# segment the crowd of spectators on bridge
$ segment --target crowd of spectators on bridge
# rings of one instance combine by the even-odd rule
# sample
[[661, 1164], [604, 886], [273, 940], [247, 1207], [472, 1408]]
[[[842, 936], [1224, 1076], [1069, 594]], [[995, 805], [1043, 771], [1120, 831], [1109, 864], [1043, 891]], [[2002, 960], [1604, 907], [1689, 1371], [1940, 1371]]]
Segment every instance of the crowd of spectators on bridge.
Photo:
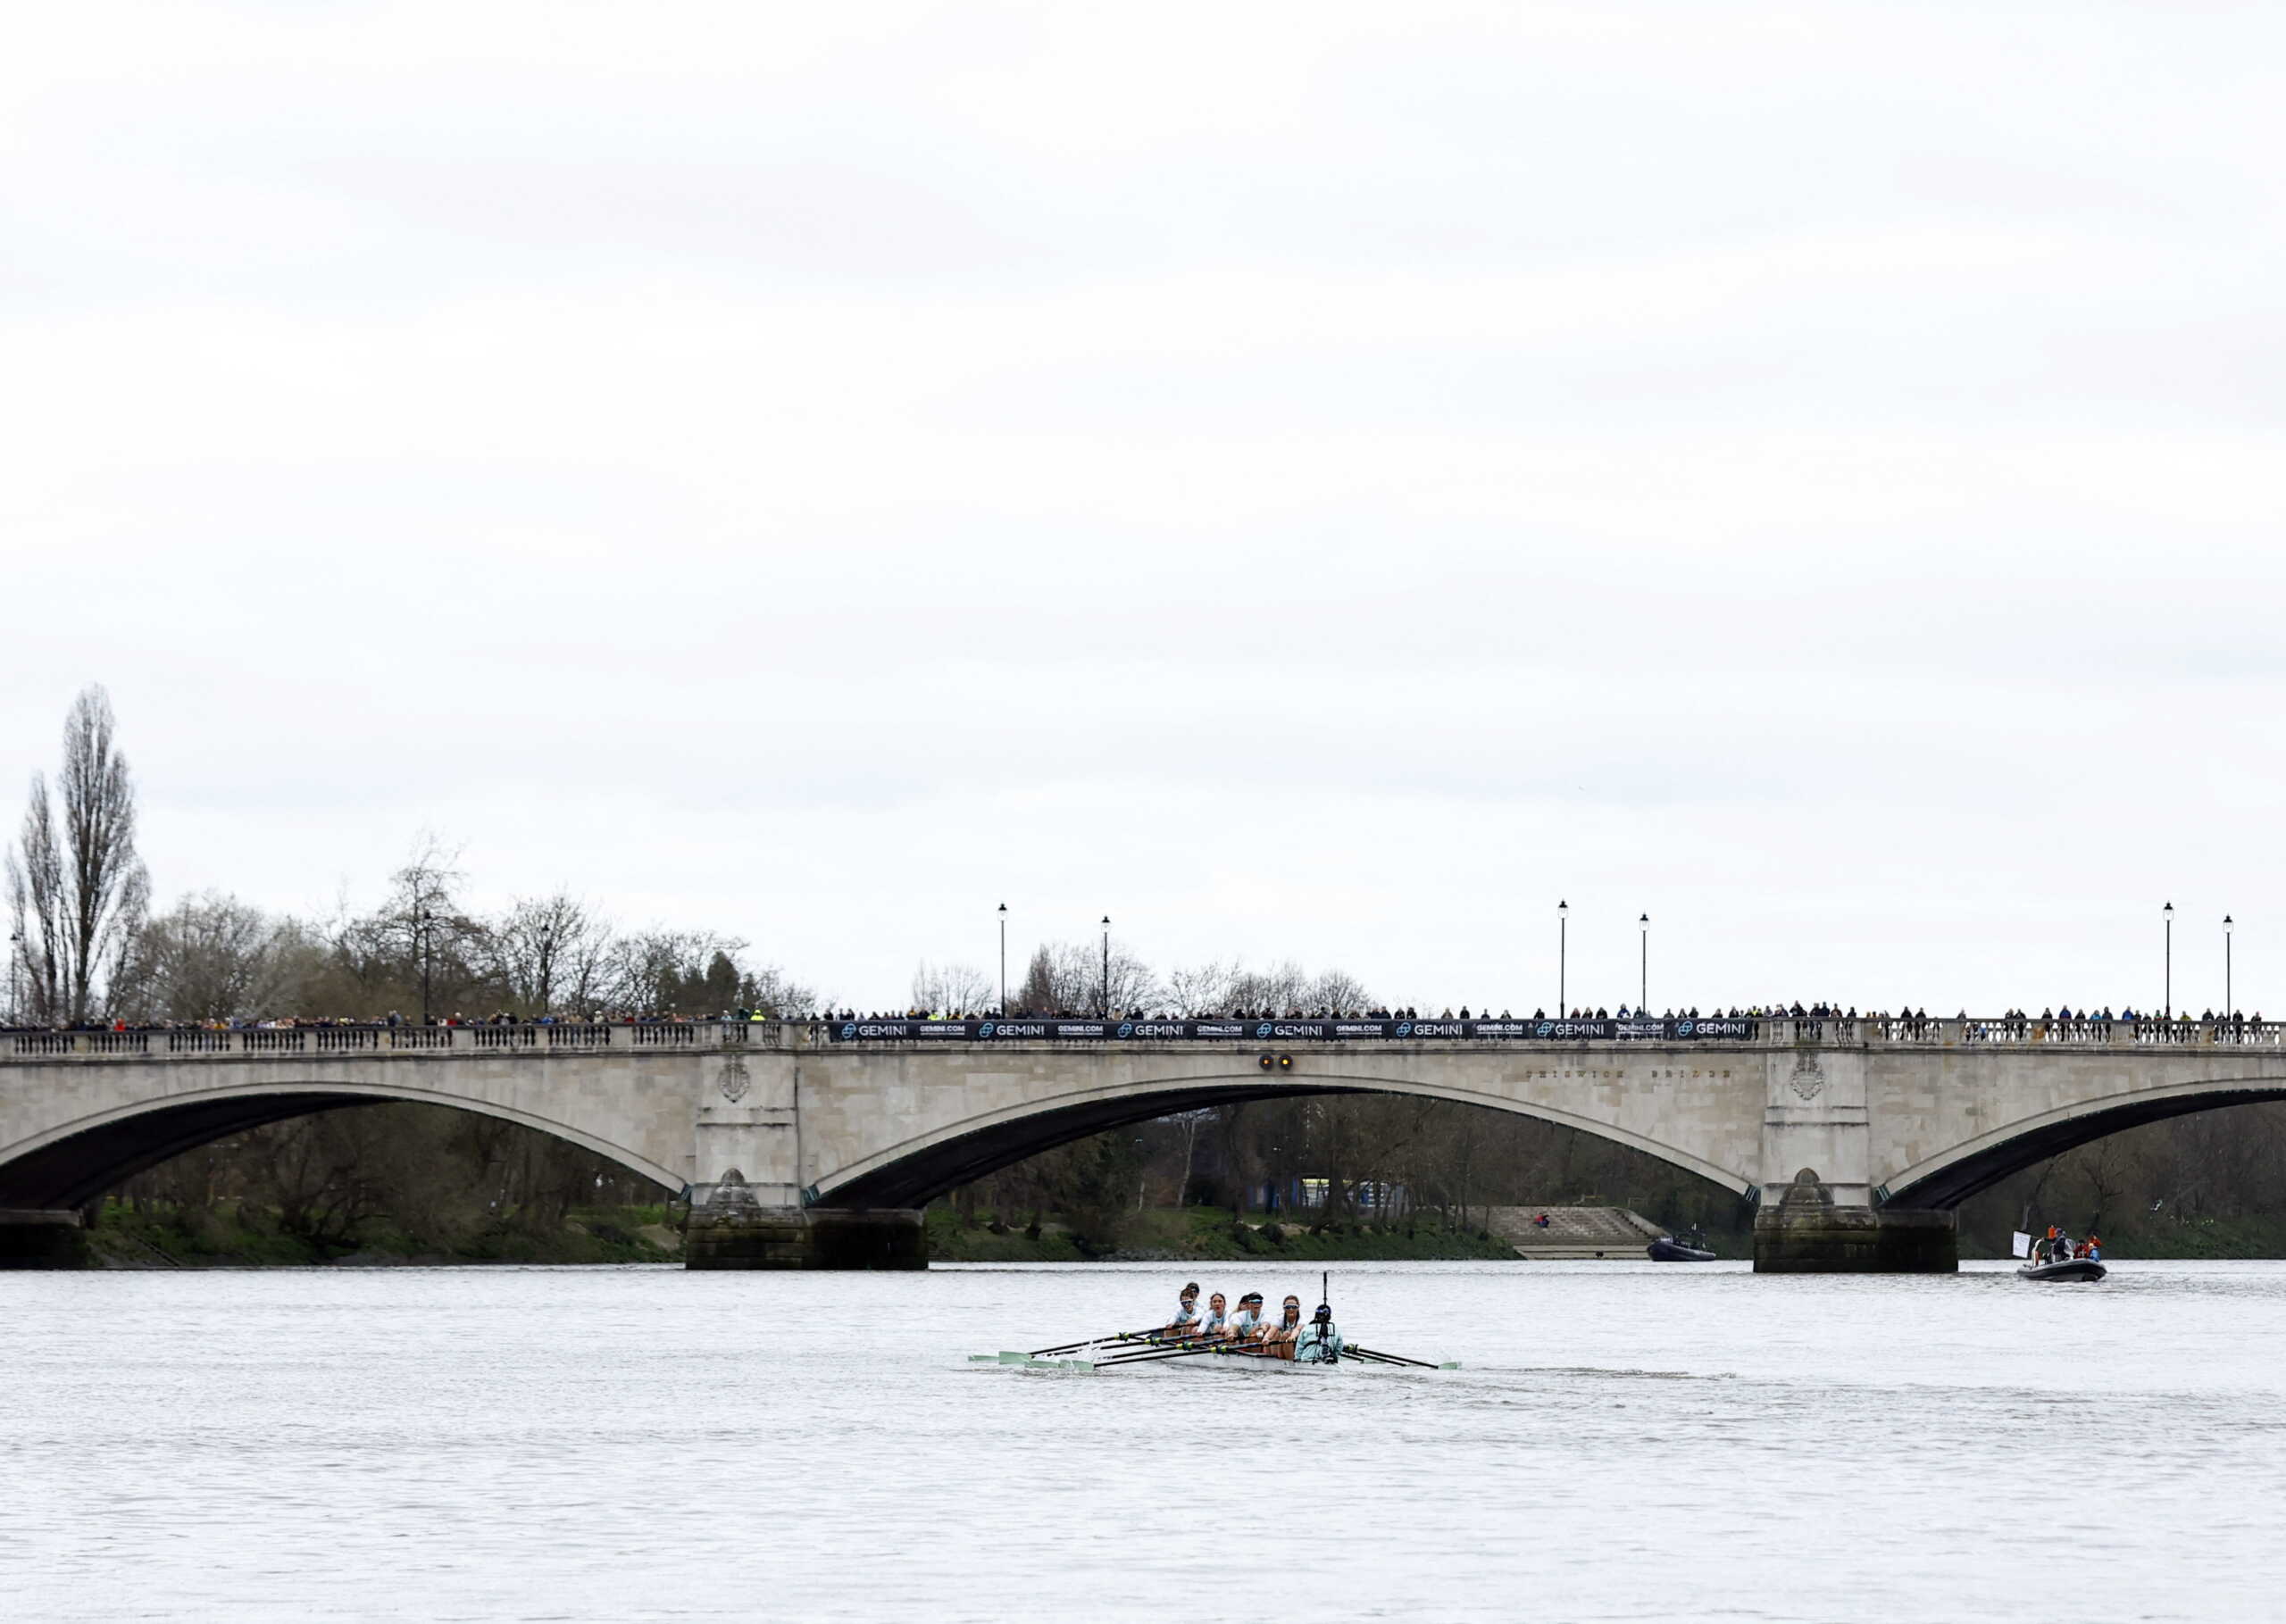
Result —
[[1245, 1009], [1184, 1014], [1134, 1009], [1104, 1014], [1095, 1010], [947, 1010], [770, 1012], [743, 1008], [705, 1013], [653, 1010], [618, 1010], [530, 1014], [505, 1011], [474, 1017], [459, 1012], [420, 1018], [393, 1011], [369, 1019], [293, 1017], [166, 1021], [85, 1021], [57, 1025], [0, 1024], [0, 1032], [160, 1032], [530, 1025], [627, 1026], [721, 1021], [811, 1021], [1104, 1020], [1142, 1021], [1209, 1020], [1692, 1020], [1709, 1019], [1865, 1022], [1873, 1036], [1904, 1041], [1934, 1041], [1950, 1023], [1966, 1042], [2105, 1042], [2123, 1025], [2144, 1041], [2190, 1043], [2204, 1033], [2226, 1042], [2265, 1028], [2260, 1012], [2156, 1012], [2129, 1006], [2045, 1008], [2037, 1015], [2014, 1008], [1995, 1018], [1971, 1018], [1964, 1009], [1949, 1023], [1922, 1008], [1859, 1012], [1855, 1006], [1796, 1002], [1716, 1008], [1703, 1015], [1697, 1005], [1654, 1012], [1648, 1006], [1581, 1006], [1552, 1017], [1537, 1006], [1528, 1017], [1465, 1005], [1424, 1015], [1418, 1007]]
[[697, 1014], [671, 1011], [600, 1011], [587, 1012], [521, 1013], [508, 1011], [477, 1016], [455, 1013], [410, 1018], [395, 1010], [374, 1017], [290, 1017], [137, 1021], [121, 1019], [44, 1025], [0, 1025], [0, 1031], [83, 1032], [166, 1032], [319, 1029], [417, 1027], [445, 1028], [538, 1025], [644, 1025], [818, 1018], [806, 1013], [792, 1016], [743, 1009]]

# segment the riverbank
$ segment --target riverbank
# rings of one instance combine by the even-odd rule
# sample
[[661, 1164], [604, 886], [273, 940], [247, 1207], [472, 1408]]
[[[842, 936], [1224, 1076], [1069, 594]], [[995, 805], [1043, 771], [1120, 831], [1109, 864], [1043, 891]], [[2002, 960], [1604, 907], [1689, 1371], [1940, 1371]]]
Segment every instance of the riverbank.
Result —
[[1385, 1225], [1346, 1219], [1322, 1227], [1209, 1207], [1164, 1208], [1122, 1214], [1108, 1237], [1054, 1219], [1011, 1224], [985, 1213], [965, 1221], [947, 1205], [939, 1204], [926, 1213], [930, 1258], [937, 1262], [1212, 1262], [1255, 1259], [1306, 1262], [1448, 1260], [1516, 1260], [1509, 1244], [1479, 1231], [1446, 1228], [1429, 1217]]
[[[229, 1203], [212, 1209], [179, 1209], [108, 1202], [87, 1236], [89, 1261], [103, 1268], [240, 1268], [657, 1263], [680, 1261], [682, 1238], [665, 1205], [577, 1208], [555, 1228], [513, 1221], [443, 1235], [411, 1231], [388, 1217], [366, 1220], [346, 1235], [313, 1240], [269, 1212]], [[1446, 1228], [1429, 1217], [1386, 1226], [1348, 1219], [1323, 1226], [1204, 1206], [1120, 1214], [1107, 1238], [1055, 1216], [1005, 1221], [982, 1212], [966, 1220], [942, 1202], [926, 1212], [928, 1254], [932, 1261], [980, 1262], [1199, 1262], [1517, 1261], [1509, 1242], [1478, 1230]], [[2286, 1258], [2286, 1213], [2227, 1219], [2126, 1220], [2100, 1230], [2113, 1259], [2265, 1260]], [[2007, 1257], [2007, 1241], [1964, 1227], [1959, 1254], [1966, 1261]], [[1751, 1258], [1751, 1231], [1708, 1230], [1706, 1242], [1723, 1258]]]
[[[2156, 1218], [2138, 1216], [2097, 1227], [2107, 1257], [2115, 1261], [2140, 1258], [2162, 1260], [2261, 1261], [2286, 1259], [2286, 1214], [2257, 1214], [2229, 1218], [2180, 1220], [2162, 1215]], [[2010, 1255], [2006, 1234], [1996, 1237], [1981, 1230], [1973, 1235], [1965, 1226], [1960, 1237], [1960, 1255], [1965, 1259], [2004, 1259]], [[2065, 1215], [2064, 1220], [2075, 1235], [2085, 1233], [2086, 1223]]]
[[367, 1220], [347, 1234], [315, 1238], [282, 1222], [277, 1213], [231, 1203], [211, 1208], [135, 1207], [107, 1201], [86, 1237], [89, 1262], [99, 1268], [222, 1268], [481, 1265], [486, 1264], [612, 1264], [677, 1261], [681, 1256], [681, 1238], [661, 1205], [576, 1209], [558, 1225], [544, 1227], [505, 1223], [451, 1235], [410, 1233], [388, 1219]]

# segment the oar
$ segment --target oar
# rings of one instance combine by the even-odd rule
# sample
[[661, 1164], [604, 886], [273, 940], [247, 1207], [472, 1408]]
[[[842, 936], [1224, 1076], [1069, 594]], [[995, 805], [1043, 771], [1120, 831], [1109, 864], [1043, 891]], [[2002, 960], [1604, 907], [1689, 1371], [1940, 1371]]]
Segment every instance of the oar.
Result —
[[1144, 1330], [1098, 1337], [1054, 1347], [1031, 1351], [1029, 1356], [1035, 1357], [1053, 1356], [1072, 1353], [1080, 1348], [1096, 1345], [1108, 1342], [1128, 1341], [1154, 1337], [1158, 1328], [1151, 1328]]
[[1095, 1362], [1095, 1369], [1122, 1368], [1130, 1363], [1156, 1362], [1206, 1356], [1222, 1356], [1256, 1359], [1269, 1358], [1273, 1356], [1242, 1350], [1198, 1348], [1195, 1349], [1151, 1352]]
[[1429, 1369], [1440, 1368], [1433, 1362], [1425, 1362], [1372, 1350], [1353, 1344], [1345, 1344], [1341, 1351], [1344, 1357], [1356, 1356], [1380, 1361], [1388, 1363]]
[[[1195, 1337], [1175, 1338], [1146, 1336], [1128, 1339], [1139, 1346], [1140, 1351], [1163, 1350], [1177, 1352], [1208, 1352], [1226, 1350], [1236, 1345], [1220, 1341], [1206, 1342]], [[1137, 1349], [1112, 1354], [1113, 1359], [1139, 1356]]]
[[1123, 1353], [1096, 1362], [1098, 1369], [1130, 1363], [1202, 1356], [1225, 1356], [1259, 1359], [1278, 1357], [1269, 1352], [1231, 1345], [1217, 1343], [1202, 1345], [1154, 1350], [1146, 1352]]

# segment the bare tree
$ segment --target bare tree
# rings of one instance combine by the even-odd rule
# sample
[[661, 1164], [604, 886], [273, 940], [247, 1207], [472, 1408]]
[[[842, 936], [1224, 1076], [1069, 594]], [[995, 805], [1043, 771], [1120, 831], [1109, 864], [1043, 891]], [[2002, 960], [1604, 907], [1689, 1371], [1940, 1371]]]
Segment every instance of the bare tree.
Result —
[[1056, 1014], [1091, 1014], [1106, 1005], [1112, 1011], [1148, 1009], [1164, 1004], [1166, 996], [1148, 967], [1129, 952], [1114, 945], [1109, 952], [1107, 989], [1104, 951], [1100, 944], [1046, 944], [1036, 950], [1022, 983], [1012, 997], [1018, 1009]]
[[1217, 962], [1194, 967], [1181, 967], [1171, 970], [1167, 979], [1166, 999], [1173, 1012], [1185, 1018], [1224, 1014], [1234, 1007], [1231, 995], [1233, 971]]
[[296, 928], [238, 898], [212, 891], [181, 899], [172, 909], [149, 920], [137, 937], [122, 984], [114, 993], [113, 1006], [132, 1016], [181, 1020], [207, 1020], [275, 1014], [291, 1002], [295, 966], [285, 949], [300, 936]]
[[913, 1007], [934, 1012], [955, 1013], [989, 1008], [994, 994], [994, 982], [985, 972], [970, 965], [954, 964], [932, 965], [924, 960], [917, 965], [911, 987]]
[[44, 779], [34, 775], [18, 849], [9, 851], [6, 862], [13, 936], [20, 961], [15, 969], [19, 987], [12, 991], [12, 1020], [43, 1025], [57, 1024], [63, 1019], [67, 932], [64, 919], [64, 867]]
[[742, 1000], [747, 1007], [765, 1016], [783, 1017], [812, 1012], [819, 1007], [819, 999], [813, 988], [794, 981], [777, 965], [746, 970], [742, 981]]
[[10, 854], [7, 868], [11, 912], [29, 973], [31, 1017], [46, 1023], [79, 1024], [96, 1011], [117, 975], [148, 904], [149, 878], [137, 854], [135, 792], [128, 763], [115, 745], [115, 721], [106, 692], [93, 684], [74, 700], [64, 728], [63, 764], [54, 788], [62, 817], [53, 812], [46, 778], [35, 774], [19, 850]]
[[603, 985], [607, 1003], [622, 1009], [704, 1014], [719, 1012], [738, 1001], [744, 979], [737, 965], [747, 945], [744, 940], [708, 931], [655, 929], [616, 937]]
[[577, 1012], [593, 1012], [605, 984], [614, 935], [609, 924], [581, 901], [561, 890], [546, 897], [517, 899], [506, 914], [490, 924], [485, 937], [492, 970], [513, 1008], [536, 1014], [555, 1012], [560, 1007]]
[[1369, 1007], [1372, 1001], [1363, 983], [1344, 971], [1335, 969], [1323, 971], [1310, 983], [1304, 1005], [1314, 1010], [1328, 1010], [1338, 1015], [1356, 1015]]
[[378, 911], [344, 925], [337, 937], [337, 955], [362, 999], [419, 1008], [424, 1020], [437, 1012], [461, 1009], [469, 999], [504, 995], [492, 971], [489, 934], [485, 922], [463, 912], [456, 895], [463, 877], [456, 866], [458, 852], [446, 849], [433, 834], [422, 832], [406, 862], [391, 876], [390, 893]]

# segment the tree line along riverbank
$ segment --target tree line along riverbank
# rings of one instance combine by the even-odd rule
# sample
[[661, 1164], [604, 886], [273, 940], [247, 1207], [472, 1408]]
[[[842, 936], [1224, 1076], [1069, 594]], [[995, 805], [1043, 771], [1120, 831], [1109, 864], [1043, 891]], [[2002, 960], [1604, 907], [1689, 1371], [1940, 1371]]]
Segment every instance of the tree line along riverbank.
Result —
[[[681, 1259], [679, 1212], [668, 1203], [573, 1209], [545, 1227], [516, 1216], [479, 1228], [425, 1233], [386, 1216], [369, 1219], [351, 1233], [319, 1238], [288, 1227], [279, 1212], [239, 1203], [180, 1208], [104, 1202], [87, 1236], [90, 1263], [107, 1268], [206, 1268], [660, 1264]], [[1057, 1215], [966, 1218], [941, 1201], [926, 1212], [929, 1256], [944, 1262], [1120, 1262], [1310, 1263], [1374, 1261], [1518, 1261], [1511, 1245], [1495, 1236], [1428, 1220], [1381, 1224], [1350, 1220], [1313, 1223], [1307, 1214], [1281, 1219], [1209, 1207], [1157, 1208], [1132, 1214], [1116, 1245], [1105, 1249]], [[2286, 1256], [2286, 1216], [2232, 1219], [2130, 1219], [2103, 1236], [2114, 1259], [2268, 1259]], [[1706, 1231], [1706, 1243], [1723, 1258], [1751, 1257], [1751, 1229], [1730, 1226]], [[2004, 1259], [2008, 1251], [1963, 1233], [1964, 1259]]]

